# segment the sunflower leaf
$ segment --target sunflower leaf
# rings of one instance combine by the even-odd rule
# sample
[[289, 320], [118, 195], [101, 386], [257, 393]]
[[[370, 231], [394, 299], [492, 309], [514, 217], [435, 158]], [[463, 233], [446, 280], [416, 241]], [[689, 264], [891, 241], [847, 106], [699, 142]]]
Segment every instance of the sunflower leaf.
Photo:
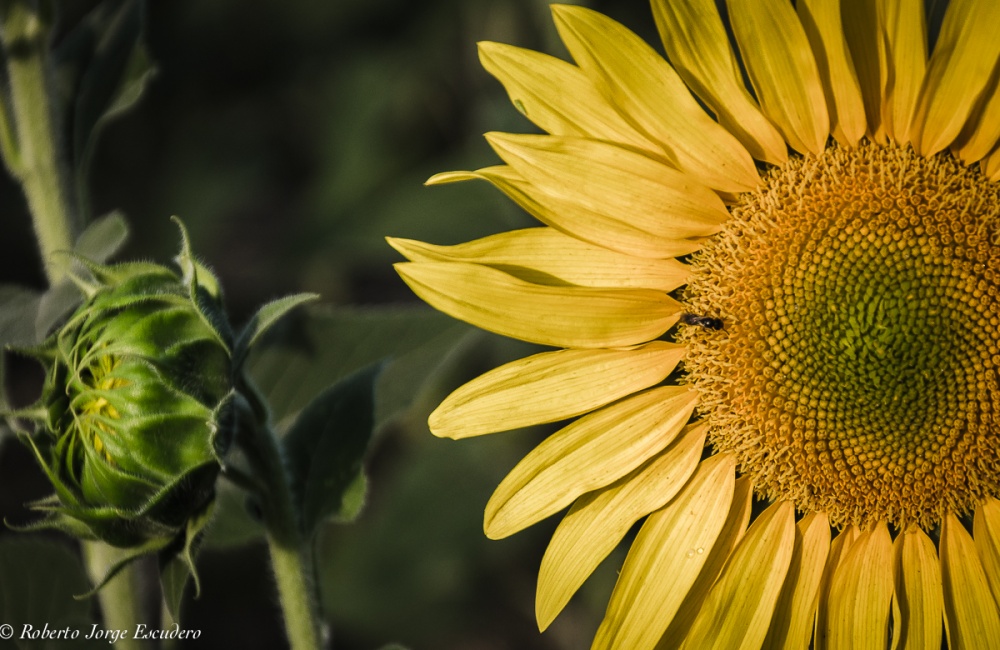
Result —
[[92, 603], [73, 599], [74, 595], [88, 590], [90, 586], [81, 562], [65, 545], [44, 541], [36, 537], [30, 538], [15, 537], [0, 540], [0, 620], [16, 626], [19, 634], [26, 625], [38, 629], [47, 623], [50, 628], [88, 629], [90, 625]]

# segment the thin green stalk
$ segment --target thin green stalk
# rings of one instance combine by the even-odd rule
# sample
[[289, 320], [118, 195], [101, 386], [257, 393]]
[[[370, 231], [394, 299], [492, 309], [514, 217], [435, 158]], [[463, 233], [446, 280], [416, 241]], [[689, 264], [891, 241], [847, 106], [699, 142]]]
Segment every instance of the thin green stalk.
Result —
[[69, 266], [69, 257], [57, 253], [70, 251], [80, 226], [72, 196], [72, 181], [60, 135], [56, 95], [46, 48], [47, 28], [34, 3], [23, 0], [7, 0], [0, 16], [0, 30], [7, 59], [13, 117], [12, 121], [16, 140], [15, 151], [10, 153], [4, 146], [8, 166], [21, 183], [27, 198], [48, 279], [54, 285], [63, 278]]
[[[150, 621], [144, 615], [141, 598], [136, 597], [141, 590], [141, 577], [138, 572], [137, 565], [133, 563], [124, 569], [104, 586], [98, 593], [101, 602], [104, 630], [124, 630], [129, 633], [117, 641], [114, 647], [126, 650], [144, 650], [150, 646], [143, 640], [133, 638], [138, 623], [144, 623], [150, 627]], [[82, 542], [82, 549], [88, 573], [93, 584], [99, 584], [108, 571], [121, 557], [122, 551], [101, 542]]]
[[272, 564], [288, 637], [292, 650], [317, 650], [321, 647], [322, 627], [315, 583], [315, 569], [312, 542], [303, 534], [293, 496], [291, 482], [277, 438], [268, 426], [260, 425], [250, 427], [254, 432], [252, 460], [267, 484], [266, 502], [262, 504]]

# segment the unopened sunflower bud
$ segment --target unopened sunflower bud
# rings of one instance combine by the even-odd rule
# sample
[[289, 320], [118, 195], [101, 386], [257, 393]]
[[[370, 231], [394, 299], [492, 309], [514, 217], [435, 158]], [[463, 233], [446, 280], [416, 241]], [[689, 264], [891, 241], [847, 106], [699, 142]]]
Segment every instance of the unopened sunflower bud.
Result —
[[165, 267], [148, 263], [90, 267], [95, 283], [87, 287], [88, 298], [39, 351], [48, 372], [40, 405], [45, 413], [45, 430], [31, 444], [56, 490], [56, 498], [37, 505], [51, 514], [45, 523], [121, 547], [163, 548], [191, 533], [190, 522], [205, 520], [201, 515], [211, 506], [221, 458], [232, 436], [234, 371], [232, 359], [232, 336], [220, 303], [217, 286], [206, 270], [182, 253], [183, 277]]

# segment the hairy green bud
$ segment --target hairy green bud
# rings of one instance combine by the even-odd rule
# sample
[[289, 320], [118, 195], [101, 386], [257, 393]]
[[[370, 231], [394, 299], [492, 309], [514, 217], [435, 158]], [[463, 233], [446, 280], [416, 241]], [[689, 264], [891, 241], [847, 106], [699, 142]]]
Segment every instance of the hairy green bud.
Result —
[[121, 547], [164, 548], [191, 536], [191, 522], [203, 522], [214, 497], [214, 486], [233, 433], [235, 368], [233, 361], [233, 337], [225, 317], [215, 279], [188, 254], [181, 253], [182, 275], [156, 264], [88, 265], [94, 281], [85, 283], [86, 300], [36, 354], [46, 366], [47, 379], [39, 405], [44, 413], [44, 431], [29, 440], [58, 497], [35, 505], [50, 513], [46, 524]]

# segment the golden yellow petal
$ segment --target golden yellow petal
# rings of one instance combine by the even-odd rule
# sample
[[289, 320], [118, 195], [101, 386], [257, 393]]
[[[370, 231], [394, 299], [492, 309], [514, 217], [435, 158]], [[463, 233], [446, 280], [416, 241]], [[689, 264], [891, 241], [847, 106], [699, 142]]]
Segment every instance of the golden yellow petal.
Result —
[[[496, 268], [528, 282], [552, 285], [575, 285], [599, 288], [645, 288], [669, 292], [688, 282], [691, 267], [674, 259], [638, 258], [587, 243], [552, 228], [543, 227], [509, 231], [454, 246], [437, 246], [413, 240], [387, 238], [388, 243], [412, 262], [452, 261], [478, 263]], [[693, 242], [689, 245], [694, 249], [698, 246]]]
[[708, 558], [656, 647], [656, 650], [676, 650], [684, 641], [715, 581], [722, 572], [732, 552], [746, 531], [750, 516], [753, 495], [752, 482], [746, 477], [740, 477], [735, 483], [733, 497], [725, 524], [708, 554]]
[[982, 564], [972, 538], [953, 513], [948, 512], [942, 524], [940, 554], [944, 601], [945, 625], [949, 649], [954, 650], [997, 650], [1000, 646], [1000, 613], [991, 593]]
[[535, 611], [540, 630], [546, 629], [586, 579], [622, 539], [636, 521], [669, 502], [683, 487], [698, 465], [704, 446], [707, 424], [688, 425], [669, 447], [636, 470], [607, 487], [584, 495], [577, 500], [554, 532], [539, 569]]
[[445, 399], [429, 417], [430, 429], [435, 435], [457, 439], [575, 417], [659, 383], [670, 373], [684, 355], [685, 347], [671, 343], [655, 341], [639, 348], [624, 350], [565, 350], [541, 353], [509, 363], [486, 373], [460, 387]]
[[665, 507], [651, 514], [643, 525], [632, 545], [610, 599], [606, 613], [593, 642], [592, 650], [647, 650], [654, 647], [701, 571], [725, 523], [732, 503], [735, 480], [735, 460], [731, 453], [721, 453], [704, 460], [681, 492]]
[[761, 110], [745, 86], [739, 64], [730, 46], [726, 30], [713, 0], [688, 0], [684, 2], [675, 2], [668, 0], [653, 0], [652, 5], [654, 16], [668, 58], [687, 85], [716, 115], [721, 125], [741, 142], [753, 157], [779, 166], [787, 161], [787, 146], [782, 136]]
[[923, 650], [927, 648], [937, 649], [941, 647], [943, 617], [942, 588], [941, 573], [936, 550], [932, 541], [921, 529], [914, 527], [896, 537], [893, 548], [895, 581], [894, 602], [894, 627], [893, 650]]
[[574, 197], [544, 196], [545, 204], [540, 203], [538, 197], [545, 195], [508, 166], [494, 166], [473, 172], [463, 171], [438, 174], [428, 180], [427, 184], [441, 184], [477, 178], [487, 180], [510, 197], [529, 213], [544, 223], [572, 236], [597, 246], [634, 256], [660, 259], [688, 254], [701, 246], [699, 239], [678, 239], [657, 236], [636, 227], [632, 223], [614, 220], [583, 205]]
[[662, 157], [663, 153], [660, 147], [631, 127], [607, 101], [591, 80], [576, 66], [546, 54], [499, 43], [481, 42], [479, 46], [480, 60], [484, 68], [503, 84], [515, 106], [529, 119], [544, 130], [553, 135], [582, 136], [622, 143]]
[[670, 386], [652, 389], [603, 408], [579, 419], [551, 435], [521, 460], [496, 489], [485, 509], [484, 529], [488, 537], [495, 539], [506, 537], [563, 509], [584, 493], [606, 486], [632, 471], [671, 442], [687, 422], [697, 401], [697, 393], [683, 387]]
[[868, 134], [874, 141], [881, 143], [886, 142], [885, 129], [882, 120], [882, 102], [888, 75], [888, 56], [879, 3], [871, 0], [842, 0], [841, 11], [844, 32], [855, 68], [864, 104]]
[[886, 36], [886, 61], [888, 73], [884, 91], [882, 113], [884, 126], [888, 137], [899, 143], [911, 142], [911, 125], [927, 64], [927, 32], [923, 0], [883, 0], [882, 7], [882, 23]]
[[830, 587], [827, 624], [827, 643], [831, 649], [874, 650], [884, 650], [888, 642], [888, 627], [893, 589], [892, 552], [892, 541], [885, 524], [880, 524], [872, 531], [862, 533], [843, 557], [834, 573]]
[[996, 602], [1000, 604], [1000, 501], [989, 496], [976, 510], [974, 522], [974, 535], [975, 545], [981, 559], [986, 577], [992, 593]]
[[860, 532], [854, 525], [849, 525], [832, 540], [826, 564], [823, 571], [818, 599], [814, 639], [815, 650], [826, 650], [829, 646], [827, 633], [829, 618], [830, 590], [834, 575], [847, 553], [860, 536]]
[[760, 0], [752, 3], [741, 0], [728, 0], [729, 15], [734, 34], [749, 76], [765, 114], [772, 120], [791, 147], [800, 152], [818, 154], [825, 148], [831, 124], [819, 72], [807, 37], [792, 5], [785, 0]]
[[713, 120], [698, 104], [674, 69], [640, 38], [623, 26], [593, 10], [567, 5], [553, 5], [552, 9], [558, 31], [569, 52], [584, 71], [591, 77], [626, 118], [663, 147], [668, 160], [680, 170], [699, 182], [715, 189], [730, 192], [748, 191], [758, 185], [759, 177], [751, 156], [735, 137]]
[[1000, 20], [1000, 4], [991, 0], [953, 0], [948, 6], [936, 44], [928, 65], [918, 100], [911, 133], [916, 150], [924, 156], [930, 156], [949, 146], [960, 132], [971, 112], [977, 98], [986, 86], [1000, 53], [1000, 40], [996, 33]]
[[969, 118], [950, 149], [967, 165], [979, 161], [995, 148], [1000, 138], [1000, 66], [995, 70], [987, 87], [983, 94], [978, 100]]
[[867, 126], [863, 101], [859, 83], [843, 29], [840, 0], [800, 0], [797, 5], [798, 14], [813, 51], [823, 87], [830, 118], [832, 135], [843, 146], [854, 146], [865, 133]]
[[687, 175], [633, 150], [610, 143], [590, 139], [535, 135], [490, 133], [485, 137], [501, 158], [540, 192], [534, 197], [545, 206], [549, 197], [580, 206], [615, 224], [630, 225], [659, 238], [678, 239], [711, 235], [719, 231], [729, 216], [724, 204], [717, 194]]
[[797, 650], [808, 647], [812, 634], [819, 600], [820, 586], [831, 544], [830, 529], [827, 516], [823, 513], [812, 512], [797, 523], [793, 557], [763, 646], [763, 650]]
[[642, 289], [596, 289], [581, 287], [554, 287], [531, 284], [489, 267], [457, 262], [433, 263], [399, 263], [394, 266], [402, 278], [421, 299], [447, 314], [486, 330], [530, 342], [559, 347], [622, 347], [646, 342], [659, 337], [678, 321], [681, 305], [661, 292]]
[[990, 181], [995, 182], [1000, 180], [1000, 148], [993, 150], [987, 157], [980, 161], [980, 167], [982, 172]]
[[712, 649], [720, 650], [759, 649], [766, 636], [776, 602], [782, 589], [794, 548], [795, 532], [794, 508], [790, 501], [779, 501], [768, 508], [756, 519], [735, 550], [700, 611], [682, 647], [689, 650]]

